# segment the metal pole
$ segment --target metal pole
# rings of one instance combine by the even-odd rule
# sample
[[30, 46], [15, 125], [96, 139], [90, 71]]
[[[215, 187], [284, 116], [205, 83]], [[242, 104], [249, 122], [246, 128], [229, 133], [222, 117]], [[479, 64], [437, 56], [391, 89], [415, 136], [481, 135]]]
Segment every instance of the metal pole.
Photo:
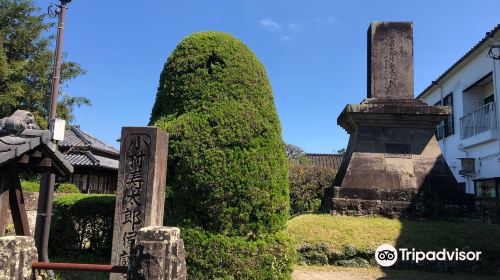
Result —
[[127, 273], [128, 267], [126, 266], [117, 266], [97, 264], [91, 264], [69, 263], [60, 263], [38, 262], [32, 262], [32, 269], [39, 269], [62, 270], [79, 271], [102, 272], [125, 273]]
[[60, 8], [58, 13], [59, 17], [58, 26], [56, 48], [54, 66], [52, 86], [51, 95], [50, 109], [49, 114], [49, 122], [56, 118], [57, 101], [59, 93], [60, 75], [61, 66], [62, 62], [62, 46], [64, 35], [64, 24], [65, 16], [67, 5], [70, 1], [65, 0], [61, 0]]
[[[35, 234], [35, 241], [38, 252], [38, 259], [45, 262], [49, 262], [48, 253], [48, 246], [52, 209], [53, 198], [55, 179], [55, 174], [48, 173], [42, 175], [37, 215]], [[54, 61], [54, 66], [49, 115], [49, 129], [51, 128], [50, 124], [56, 117], [57, 102], [59, 93], [60, 76], [62, 60], [62, 45], [64, 34], [64, 23], [67, 4], [72, 0], [61, 0], [61, 4], [59, 5], [58, 16], [59, 16], [55, 56]]]

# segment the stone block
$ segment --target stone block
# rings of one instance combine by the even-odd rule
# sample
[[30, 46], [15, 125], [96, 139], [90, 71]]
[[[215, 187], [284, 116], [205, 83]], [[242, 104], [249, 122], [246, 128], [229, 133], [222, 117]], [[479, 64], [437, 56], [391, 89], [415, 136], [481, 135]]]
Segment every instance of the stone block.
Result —
[[368, 31], [368, 98], [400, 98], [413, 99], [413, 87], [414, 83], [413, 78], [414, 71], [413, 62], [413, 28], [411, 22], [372, 22]]
[[[139, 229], [150, 226], [159, 226], [163, 225], [164, 200], [166, 180], [168, 149], [168, 134], [159, 128], [151, 127], [124, 127], [122, 130], [116, 201], [113, 236], [111, 264], [121, 266], [128, 266], [130, 259], [130, 250], [134, 247]], [[114, 280], [125, 279], [125, 274], [112, 273], [109, 279]]]
[[16, 280], [31, 280], [33, 276], [32, 269], [32, 262], [37, 261], [38, 257], [34, 239], [32, 237], [24, 236], [9, 236], [0, 238], [0, 279], [5, 280], [9, 279]]
[[187, 275], [186, 269], [184, 245], [183, 241], [180, 237], [180, 229], [173, 227], [150, 226], [139, 230], [135, 247], [133, 249], [131, 255], [131, 261], [128, 274], [128, 279], [153, 280], [185, 280]]
[[357, 141], [354, 149], [356, 152], [365, 153], [369, 153], [374, 151], [373, 142], [371, 141]]
[[385, 170], [385, 165], [384, 158], [381, 157], [383, 156], [375, 157], [365, 157], [357, 156], [352, 158], [351, 159], [350, 164], [349, 171], [353, 172], [354, 171], [358, 171], [362, 172], [365, 171], [375, 172], [379, 171], [384, 172]]

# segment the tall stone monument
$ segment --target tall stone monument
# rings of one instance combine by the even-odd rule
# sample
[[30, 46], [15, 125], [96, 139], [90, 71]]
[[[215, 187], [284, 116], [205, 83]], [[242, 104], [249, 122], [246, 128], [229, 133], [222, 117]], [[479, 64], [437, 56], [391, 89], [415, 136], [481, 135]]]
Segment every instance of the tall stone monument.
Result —
[[[168, 134], [157, 127], [123, 127], [121, 137], [120, 159], [115, 212], [112, 251], [112, 264], [118, 266], [128, 266], [130, 274], [138, 276], [132, 279], [162, 279], [167, 280], [186, 279], [183, 241], [179, 236], [179, 228], [162, 227], [163, 221], [168, 149]], [[126, 274], [112, 273], [109, 279], [128, 279]], [[133, 254], [136, 247], [145, 248], [140, 250], [141, 254], [137, 255]], [[142, 270], [153, 271], [154, 275], [150, 273], [143, 274]], [[142, 235], [138, 234], [141, 229]], [[140, 260], [135, 259], [140, 256]], [[130, 266], [131, 261], [134, 265]]]
[[168, 147], [168, 136], [164, 131], [151, 127], [123, 127], [121, 137], [120, 160], [117, 189], [112, 250], [112, 265], [128, 266], [130, 259], [130, 251], [134, 244], [139, 229], [148, 226], [161, 226], [163, 222], [164, 202], [164, 189], [166, 182], [166, 163]]
[[350, 134], [347, 150], [327, 200], [330, 207], [339, 212], [354, 212], [354, 214], [379, 214], [389, 216], [396, 216], [433, 211], [430, 205], [456, 200], [460, 195], [456, 181], [442, 155], [434, 134], [435, 127], [451, 113], [451, 108], [442, 106], [428, 106], [423, 101], [414, 99], [413, 86], [413, 31], [411, 22], [372, 22], [368, 30], [368, 77], [367, 98], [360, 104], [346, 106], [336, 121]]

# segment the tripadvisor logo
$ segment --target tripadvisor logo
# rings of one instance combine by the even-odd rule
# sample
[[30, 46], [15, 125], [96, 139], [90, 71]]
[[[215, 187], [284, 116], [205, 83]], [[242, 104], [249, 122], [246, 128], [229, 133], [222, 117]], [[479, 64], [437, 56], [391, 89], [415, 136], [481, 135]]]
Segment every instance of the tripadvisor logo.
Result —
[[398, 257], [398, 256], [396, 248], [391, 245], [387, 244], [383, 244], [378, 247], [375, 253], [375, 258], [378, 264], [382, 266], [387, 267], [391, 266], [397, 261]]
[[443, 249], [439, 251], [418, 251], [413, 248], [410, 250], [406, 248], [399, 248], [399, 254], [397, 249], [391, 245], [387, 244], [383, 244], [378, 247], [375, 253], [375, 259], [380, 266], [387, 267], [394, 265], [399, 257], [401, 261], [409, 261], [417, 263], [424, 261], [479, 261], [482, 253], [481, 251], [460, 251], [457, 249], [450, 251], [446, 249]]

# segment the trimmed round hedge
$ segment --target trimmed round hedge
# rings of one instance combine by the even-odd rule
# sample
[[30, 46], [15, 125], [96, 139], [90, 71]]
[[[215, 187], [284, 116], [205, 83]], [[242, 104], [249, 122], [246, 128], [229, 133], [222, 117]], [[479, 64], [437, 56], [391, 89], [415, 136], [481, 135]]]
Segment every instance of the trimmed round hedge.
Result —
[[289, 202], [287, 164], [280, 123], [276, 112], [270, 84], [263, 66], [249, 48], [233, 36], [219, 32], [203, 32], [190, 35], [179, 44], [168, 59], [161, 74], [156, 100], [152, 112], [150, 124], [164, 129], [170, 134], [169, 149], [169, 176], [167, 184], [166, 224], [187, 227], [200, 227], [205, 230], [231, 236], [244, 236], [250, 239], [261, 234], [274, 233], [284, 228], [288, 218]]
[[293, 264], [297, 258], [297, 254], [288, 236], [282, 232], [263, 236], [255, 241], [250, 241], [243, 237], [230, 237], [193, 228], [181, 229], [181, 236], [184, 241], [186, 252], [186, 259], [189, 279], [289, 279], [293, 268]]

